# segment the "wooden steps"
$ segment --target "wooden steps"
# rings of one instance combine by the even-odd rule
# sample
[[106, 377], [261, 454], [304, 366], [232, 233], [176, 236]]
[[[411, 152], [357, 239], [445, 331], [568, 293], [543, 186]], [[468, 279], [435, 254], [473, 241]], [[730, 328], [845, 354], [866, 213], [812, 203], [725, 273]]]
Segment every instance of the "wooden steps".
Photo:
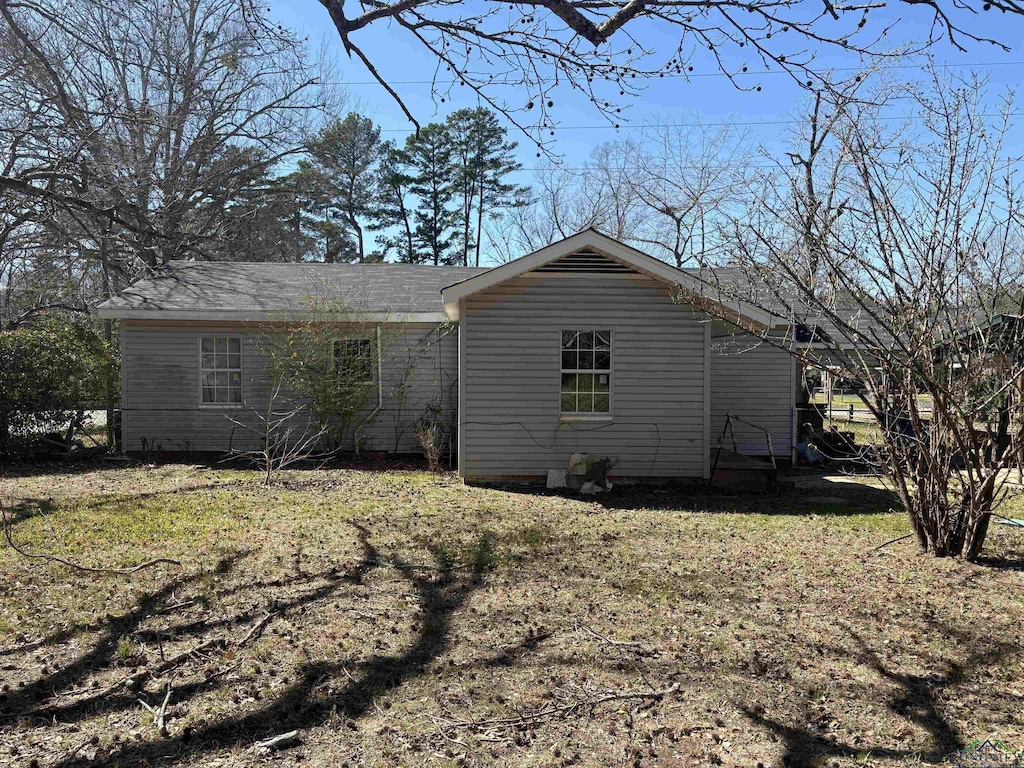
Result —
[[712, 488], [723, 490], [766, 491], [776, 483], [777, 471], [768, 460], [761, 460], [722, 449], [715, 465], [715, 454], [711, 455], [714, 471], [711, 483]]

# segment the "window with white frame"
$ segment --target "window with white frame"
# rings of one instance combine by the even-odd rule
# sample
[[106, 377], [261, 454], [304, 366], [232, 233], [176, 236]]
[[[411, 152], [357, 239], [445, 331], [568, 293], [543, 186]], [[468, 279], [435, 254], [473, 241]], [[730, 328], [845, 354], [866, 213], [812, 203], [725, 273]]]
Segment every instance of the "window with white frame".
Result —
[[561, 374], [560, 411], [564, 415], [610, 414], [611, 371], [611, 332], [607, 330], [563, 330], [561, 334]]
[[371, 339], [363, 338], [334, 339], [333, 356], [334, 370], [338, 373], [347, 381], [353, 383], [370, 383], [374, 380], [373, 344]]
[[237, 336], [205, 336], [200, 338], [200, 402], [204, 405], [229, 405], [242, 403], [242, 381], [241, 338]]

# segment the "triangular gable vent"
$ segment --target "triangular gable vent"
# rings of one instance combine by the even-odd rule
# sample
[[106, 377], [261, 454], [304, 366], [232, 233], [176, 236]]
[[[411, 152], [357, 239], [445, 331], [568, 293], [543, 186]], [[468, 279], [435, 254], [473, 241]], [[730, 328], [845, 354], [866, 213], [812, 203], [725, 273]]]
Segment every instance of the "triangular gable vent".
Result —
[[554, 260], [535, 269], [534, 272], [583, 273], [634, 273], [634, 269], [616, 260], [609, 258], [590, 248], [584, 248]]

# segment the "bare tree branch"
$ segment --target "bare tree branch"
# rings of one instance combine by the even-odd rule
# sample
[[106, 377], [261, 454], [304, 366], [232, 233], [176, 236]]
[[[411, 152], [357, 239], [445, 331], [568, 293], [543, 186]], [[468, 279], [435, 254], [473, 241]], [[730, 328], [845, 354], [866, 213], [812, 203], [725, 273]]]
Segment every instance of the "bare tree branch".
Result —
[[11, 529], [11, 522], [8, 517], [6, 508], [0, 505], [0, 516], [3, 522], [5, 538], [9, 546], [19, 555], [29, 560], [37, 560], [53, 562], [81, 571], [89, 573], [127, 575], [133, 574], [155, 565], [162, 564], [181, 565], [180, 561], [168, 558], [155, 558], [130, 567], [120, 568], [109, 568], [85, 566], [52, 554], [31, 552], [19, 545], [14, 541]]

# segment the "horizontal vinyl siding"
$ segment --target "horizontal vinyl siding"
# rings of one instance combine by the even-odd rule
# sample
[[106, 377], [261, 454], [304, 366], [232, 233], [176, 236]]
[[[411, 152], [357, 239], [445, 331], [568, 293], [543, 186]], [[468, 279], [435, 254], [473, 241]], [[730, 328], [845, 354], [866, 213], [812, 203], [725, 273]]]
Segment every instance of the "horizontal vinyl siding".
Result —
[[[184, 325], [176, 327], [165, 323], [151, 327], [127, 324], [124, 329], [123, 378], [127, 408], [125, 450], [142, 451], [144, 443], [163, 451], [215, 451], [251, 447], [257, 440], [252, 432], [232, 425], [224, 409], [200, 407], [198, 384], [198, 339], [205, 335], [240, 335], [242, 339], [242, 372], [245, 409], [230, 411], [238, 418], [257, 424], [250, 411], [267, 407], [270, 387], [266, 376], [265, 339], [258, 330]], [[432, 403], [442, 409], [442, 419], [454, 423], [457, 368], [457, 343], [454, 333], [445, 334], [436, 326], [421, 325], [382, 329], [383, 351], [381, 363], [383, 406], [361, 432], [366, 450], [407, 452], [419, 449], [413, 426]], [[376, 409], [379, 402], [376, 390], [368, 397], [366, 415]]]
[[[737, 336], [712, 339], [711, 358], [712, 382], [711, 389], [712, 431], [711, 435], [712, 447], [717, 448], [723, 433], [728, 412], [770, 432], [776, 458], [788, 458], [793, 444], [792, 425], [793, 404], [792, 359], [790, 354], [744, 333]], [[763, 431], [739, 423], [732, 424], [740, 454], [768, 455], [767, 441]], [[726, 450], [732, 450], [732, 439], [726, 434], [723, 444]]]
[[[703, 327], [691, 309], [674, 304], [667, 286], [641, 275], [543, 276], [536, 274], [517, 278], [468, 299], [462, 317], [466, 376], [462, 418], [465, 443], [465, 477], [542, 476], [550, 469], [566, 468], [570, 454], [578, 452], [618, 458], [613, 474], [626, 476], [701, 477], [703, 458]], [[612, 420], [565, 423], [560, 420], [560, 331], [564, 329], [606, 329], [612, 331]]]
[[[124, 400], [127, 406], [125, 450], [138, 451], [147, 446], [151, 449], [166, 451], [194, 451], [227, 450], [234, 434], [241, 432], [229, 422], [226, 409], [200, 407], [198, 381], [198, 338], [208, 335], [240, 335], [242, 339], [242, 362], [243, 396], [252, 407], [265, 407], [267, 399], [262, 360], [254, 336], [234, 330], [161, 328], [155, 331], [126, 324], [122, 331], [125, 335], [125, 350], [122, 362], [125, 386]], [[236, 447], [248, 447], [252, 442], [239, 436]]]
[[457, 410], [457, 330], [450, 327], [425, 326], [404, 327], [401, 331], [382, 329], [383, 409], [363, 429], [362, 435], [368, 449], [403, 453], [421, 450], [415, 433], [415, 423], [423, 417], [430, 406], [441, 408], [443, 420], [454, 433]]

